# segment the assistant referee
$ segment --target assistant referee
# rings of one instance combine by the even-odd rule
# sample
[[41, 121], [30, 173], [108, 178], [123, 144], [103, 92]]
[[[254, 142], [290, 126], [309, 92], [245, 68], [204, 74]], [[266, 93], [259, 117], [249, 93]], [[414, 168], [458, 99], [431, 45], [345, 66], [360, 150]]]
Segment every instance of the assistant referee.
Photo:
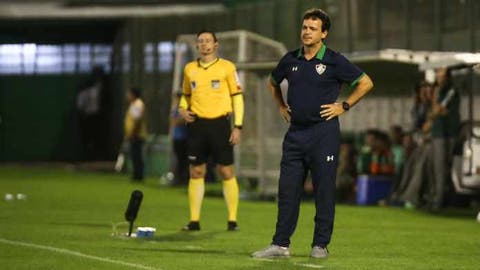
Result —
[[[214, 32], [204, 30], [197, 33], [197, 47], [200, 57], [186, 65], [184, 70], [183, 91], [179, 106], [179, 112], [188, 125], [188, 156], [190, 164], [190, 176], [188, 190], [190, 213], [190, 222], [182, 229], [188, 231], [200, 231], [200, 219], [201, 205], [203, 201], [206, 169], [206, 162], [210, 156], [217, 165], [218, 171], [223, 180], [223, 192], [228, 211], [227, 230], [234, 231], [238, 229], [237, 218], [237, 212], [239, 197], [239, 190], [237, 180], [234, 173], [233, 145], [240, 143], [244, 108], [243, 95], [234, 64], [227, 60], [217, 57], [218, 41]], [[234, 118], [234, 129], [231, 128], [230, 118], [233, 112]]]

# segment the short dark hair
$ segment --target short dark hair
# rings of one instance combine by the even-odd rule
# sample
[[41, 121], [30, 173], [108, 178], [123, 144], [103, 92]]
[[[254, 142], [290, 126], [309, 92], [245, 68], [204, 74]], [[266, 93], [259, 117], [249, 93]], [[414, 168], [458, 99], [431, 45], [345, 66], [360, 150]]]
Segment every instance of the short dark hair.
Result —
[[140, 88], [136, 87], [130, 87], [129, 92], [130, 90], [130, 92], [134, 97], [139, 98], [141, 97], [141, 92]]
[[217, 38], [215, 33], [214, 32], [209, 30], [203, 29], [204, 30], [200, 30], [197, 34], [197, 38], [202, 34], [207, 33], [211, 34], [214, 40], [214, 42], [217, 42]]
[[377, 137], [378, 137], [379, 131], [378, 129], [369, 128], [370, 129], [368, 129], [365, 131], [365, 135], [371, 135]]
[[432, 85], [425, 80], [420, 80], [420, 81], [416, 83], [414, 88], [414, 92], [417, 94], [419, 93], [421, 88], [424, 87], [426, 87]]
[[329, 16], [326, 12], [321, 9], [317, 8], [312, 8], [307, 10], [306, 10], [303, 17], [303, 20], [310, 19], [318, 19], [322, 21], [322, 32], [327, 31], [330, 29], [331, 24]]

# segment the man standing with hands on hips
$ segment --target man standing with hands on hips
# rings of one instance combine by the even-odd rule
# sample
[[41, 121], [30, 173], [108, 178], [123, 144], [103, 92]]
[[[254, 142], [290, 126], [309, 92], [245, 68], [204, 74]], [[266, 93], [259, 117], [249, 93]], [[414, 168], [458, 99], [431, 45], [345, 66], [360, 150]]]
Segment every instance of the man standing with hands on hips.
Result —
[[[356, 66], [351, 63], [342, 55], [326, 47], [323, 41], [327, 37], [330, 26], [329, 16], [320, 9], [310, 9], [305, 12], [301, 31], [302, 48], [286, 53], [271, 74], [269, 88], [282, 116], [290, 125], [284, 139], [278, 193], [278, 213], [275, 233], [271, 245], [262, 250], [256, 252], [251, 255], [258, 258], [290, 257], [290, 238], [294, 232], [298, 219], [303, 183], [309, 170], [310, 171], [314, 188], [316, 212], [311, 254], [312, 258], [328, 258], [327, 246], [330, 242], [334, 222], [336, 174], [340, 141], [339, 116], [347, 111], [372, 89], [373, 84], [370, 78]], [[347, 83], [354, 89], [345, 101], [337, 102], [342, 83]], [[288, 103], [284, 102], [279, 84], [285, 79], [288, 81]]]
[[[217, 165], [219, 173], [223, 180], [223, 192], [228, 211], [227, 230], [232, 231], [238, 230], [237, 217], [237, 212], [239, 197], [239, 190], [233, 167], [233, 145], [240, 143], [244, 108], [243, 95], [234, 64], [229, 61], [217, 57], [218, 42], [215, 33], [208, 31], [200, 31], [197, 35], [197, 47], [200, 57], [195, 61], [189, 63], [184, 67], [183, 94], [180, 100], [179, 109], [180, 114], [188, 125], [188, 156], [190, 164], [190, 176], [188, 190], [190, 213], [190, 222], [182, 229], [186, 231], [200, 231], [200, 213], [205, 187], [206, 162], [210, 156]], [[233, 111], [234, 118], [234, 128], [231, 130], [230, 117]]]

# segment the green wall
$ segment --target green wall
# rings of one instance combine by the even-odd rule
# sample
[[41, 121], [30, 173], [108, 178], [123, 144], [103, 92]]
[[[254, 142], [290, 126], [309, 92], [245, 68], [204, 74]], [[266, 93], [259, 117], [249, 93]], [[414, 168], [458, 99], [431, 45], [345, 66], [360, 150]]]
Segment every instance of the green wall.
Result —
[[80, 76], [56, 75], [46, 76], [0, 76], [0, 112], [2, 119], [0, 127], [0, 161], [44, 161], [67, 160], [76, 160], [79, 154], [78, 143], [79, 138], [75, 108], [75, 100], [77, 85], [85, 78]]

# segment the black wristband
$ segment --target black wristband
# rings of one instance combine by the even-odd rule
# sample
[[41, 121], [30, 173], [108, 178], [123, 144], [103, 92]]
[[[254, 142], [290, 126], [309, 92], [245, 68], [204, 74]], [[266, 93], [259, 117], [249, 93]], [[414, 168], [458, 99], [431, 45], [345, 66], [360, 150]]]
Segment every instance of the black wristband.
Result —
[[349, 102], [348, 104], [346, 101], [343, 101], [342, 104], [342, 109], [343, 107], [344, 111], [348, 111], [350, 108]]
[[240, 125], [235, 125], [234, 128], [241, 130], [242, 130], [242, 126]]

